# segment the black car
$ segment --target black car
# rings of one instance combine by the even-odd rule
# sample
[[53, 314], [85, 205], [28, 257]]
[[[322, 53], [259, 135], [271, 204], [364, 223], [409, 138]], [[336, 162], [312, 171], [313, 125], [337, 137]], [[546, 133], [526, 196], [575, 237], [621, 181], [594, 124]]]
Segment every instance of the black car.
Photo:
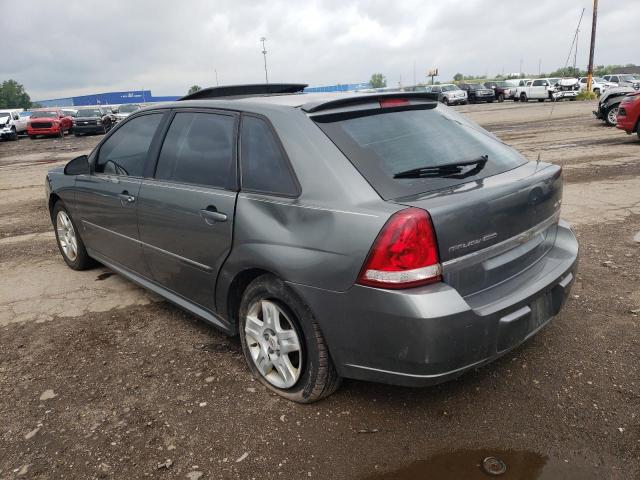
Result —
[[112, 113], [105, 107], [89, 107], [85, 108], [80, 108], [77, 112], [73, 121], [73, 130], [75, 136], [80, 136], [81, 134], [96, 133], [107, 133], [112, 127], [114, 122]]
[[496, 98], [493, 89], [487, 87], [481, 84], [460, 84], [459, 88], [467, 92], [468, 99], [469, 103], [487, 102], [492, 103]]
[[504, 81], [492, 81], [490, 82], [485, 82], [484, 86], [493, 90], [496, 98], [498, 102], [502, 102], [506, 99], [513, 99], [515, 95], [515, 87], [512, 85]]

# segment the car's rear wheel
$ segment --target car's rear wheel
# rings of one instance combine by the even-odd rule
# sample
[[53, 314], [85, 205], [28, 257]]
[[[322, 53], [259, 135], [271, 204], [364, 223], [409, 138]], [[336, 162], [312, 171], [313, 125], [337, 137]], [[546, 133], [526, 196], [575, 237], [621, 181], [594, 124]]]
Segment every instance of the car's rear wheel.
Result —
[[239, 311], [239, 331], [243, 353], [253, 375], [269, 389], [290, 400], [301, 403], [310, 403], [321, 399], [333, 393], [339, 387], [340, 379], [331, 359], [325, 340], [309, 308], [278, 278], [268, 273], [254, 280], [244, 292]]
[[500, 103], [504, 102], [505, 98], [503, 93], [499, 94], [497, 99], [499, 103]]
[[605, 113], [605, 119], [606, 123], [610, 126], [616, 126], [617, 124], [617, 116], [619, 105], [618, 103], [607, 108], [607, 109]]
[[71, 269], [78, 270], [84, 270], [89, 268], [95, 264], [87, 252], [83, 242], [73, 221], [63, 202], [60, 199], [55, 205], [52, 214], [54, 225], [54, 229], [57, 243], [64, 260]]
[[526, 102], [528, 101], [527, 97], [525, 93], [521, 93], [520, 97], [520, 101], [522, 102]]

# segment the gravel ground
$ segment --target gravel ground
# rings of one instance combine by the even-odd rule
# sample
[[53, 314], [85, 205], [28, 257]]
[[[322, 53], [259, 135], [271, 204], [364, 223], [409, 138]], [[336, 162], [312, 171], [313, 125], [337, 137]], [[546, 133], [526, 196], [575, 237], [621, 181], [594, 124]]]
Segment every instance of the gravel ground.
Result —
[[628, 479], [640, 477], [640, 241], [633, 241], [640, 230], [639, 141], [590, 118], [591, 103], [523, 104], [505, 103], [458, 108], [530, 157], [562, 164], [565, 172], [564, 215], [573, 222], [581, 247], [580, 269], [574, 289], [563, 312], [532, 340], [499, 360], [447, 384], [425, 389], [408, 389], [347, 380], [335, 395], [319, 403], [303, 407], [278, 398], [252, 379], [244, 363], [238, 342], [103, 268], [77, 273], [65, 267], [54, 244], [42, 198], [42, 178], [50, 163], [63, 162], [90, 149], [101, 137], [89, 137], [0, 143], [0, 369], [0, 479], [110, 478], [225, 478], [418, 479], [489, 478], [478, 468], [484, 457], [495, 456], [507, 463], [506, 479]]

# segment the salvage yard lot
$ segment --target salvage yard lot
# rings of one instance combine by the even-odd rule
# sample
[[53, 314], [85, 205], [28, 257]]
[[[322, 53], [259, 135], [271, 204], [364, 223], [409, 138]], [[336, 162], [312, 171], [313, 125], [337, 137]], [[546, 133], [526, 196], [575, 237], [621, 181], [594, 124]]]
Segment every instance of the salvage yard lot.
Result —
[[199, 320], [103, 268], [78, 273], [67, 268], [57, 250], [45, 205], [43, 183], [46, 170], [89, 151], [102, 136], [0, 143], [0, 459], [0, 479], [21, 478], [301, 478], [344, 479], [419, 478], [442, 465], [470, 466], [473, 471], [485, 455], [500, 455], [512, 472], [525, 471], [531, 476], [501, 478], [627, 479], [640, 477], [640, 240], [640, 195], [640, 141], [591, 117], [595, 104], [578, 102], [521, 104], [507, 103], [456, 107], [532, 160], [538, 158], [564, 166], [563, 216], [573, 224], [582, 249], [577, 281], [564, 311], [536, 337], [498, 361], [444, 385], [423, 389], [408, 389], [346, 380], [335, 395], [315, 405], [297, 405], [276, 396], [254, 381], [244, 363], [238, 340], [225, 337]]

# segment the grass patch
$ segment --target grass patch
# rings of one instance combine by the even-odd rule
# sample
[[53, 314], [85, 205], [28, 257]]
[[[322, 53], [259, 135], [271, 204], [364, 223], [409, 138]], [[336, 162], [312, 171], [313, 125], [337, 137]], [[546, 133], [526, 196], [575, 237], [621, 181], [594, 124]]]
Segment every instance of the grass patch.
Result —
[[581, 91], [576, 97], [577, 100], [583, 100], [581, 101], [588, 100], [593, 100], [597, 99], [597, 95], [593, 92], [587, 91]]

